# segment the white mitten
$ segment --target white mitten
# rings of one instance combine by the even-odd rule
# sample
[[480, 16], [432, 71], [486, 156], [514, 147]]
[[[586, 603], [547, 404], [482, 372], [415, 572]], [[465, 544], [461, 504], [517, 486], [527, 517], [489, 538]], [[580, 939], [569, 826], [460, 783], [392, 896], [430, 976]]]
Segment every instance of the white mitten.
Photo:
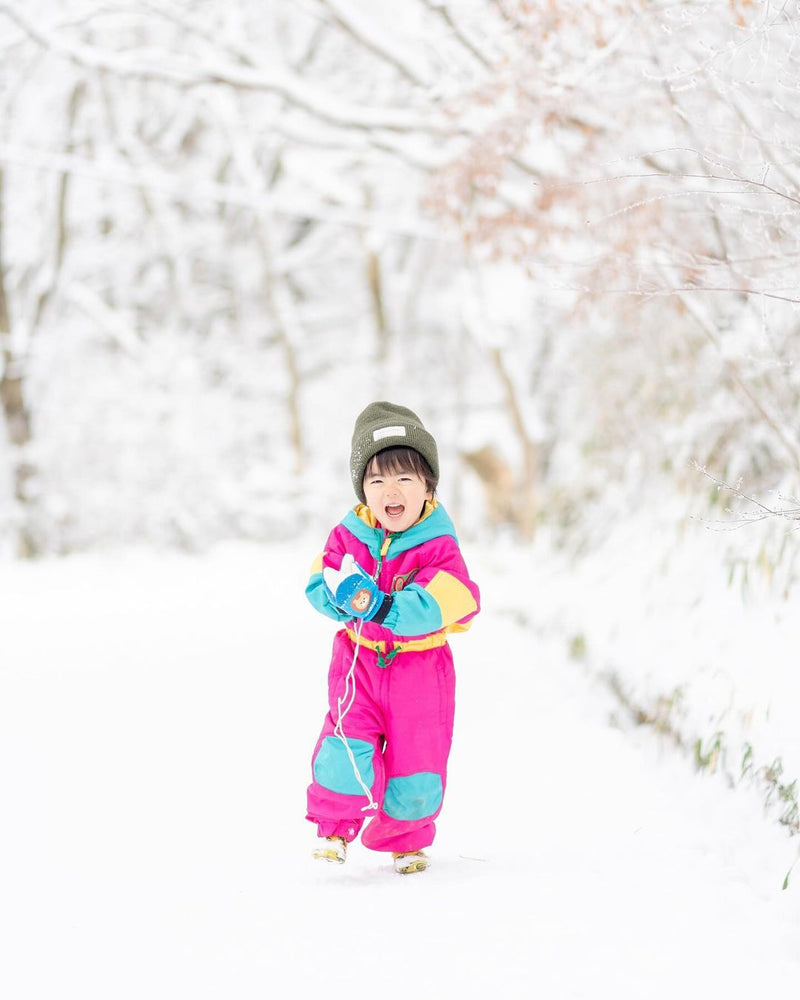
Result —
[[382, 605], [385, 596], [368, 574], [361, 568], [349, 552], [343, 556], [340, 569], [336, 570], [331, 567], [323, 569], [323, 579], [337, 607], [346, 613], [365, 620], [372, 618]]

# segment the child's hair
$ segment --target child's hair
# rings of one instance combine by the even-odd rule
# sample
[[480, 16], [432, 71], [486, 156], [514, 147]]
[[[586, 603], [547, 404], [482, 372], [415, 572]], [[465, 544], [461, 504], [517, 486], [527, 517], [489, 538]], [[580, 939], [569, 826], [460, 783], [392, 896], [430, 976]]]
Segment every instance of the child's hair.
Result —
[[412, 472], [419, 476], [425, 483], [427, 492], [434, 496], [438, 482], [427, 460], [416, 450], [408, 447], [400, 446], [393, 446], [377, 452], [370, 460], [364, 474], [365, 480], [369, 474], [390, 475], [395, 475], [402, 472]]

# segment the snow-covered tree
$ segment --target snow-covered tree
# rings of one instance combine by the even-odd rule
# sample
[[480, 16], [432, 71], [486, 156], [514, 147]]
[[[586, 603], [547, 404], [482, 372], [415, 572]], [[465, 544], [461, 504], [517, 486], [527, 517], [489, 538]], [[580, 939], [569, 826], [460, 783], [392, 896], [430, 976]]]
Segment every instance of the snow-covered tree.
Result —
[[[27, 426], [21, 439], [6, 404], [5, 518], [27, 548], [66, 549], [118, 537], [199, 543], [229, 534], [264, 535], [316, 516], [325, 504], [308, 493], [319, 469], [334, 482], [343, 468], [352, 410], [377, 395], [401, 395], [437, 423], [444, 448], [463, 463], [452, 487], [467, 523], [509, 523], [526, 538], [543, 518], [574, 525], [593, 504], [640, 502], [644, 489], [680, 489], [692, 459], [755, 485], [793, 489], [800, 472], [794, 356], [797, 327], [797, 13], [792, 5], [736, 0], [725, 4], [500, 0], [451, 3], [419, 0], [388, 8], [361, 0], [99, 3], [94, 0], [40, 0], [24, 5], [0, 1], [3, 211], [2, 235], [4, 399], [18, 398]], [[347, 499], [345, 484], [325, 486], [330, 499]]]

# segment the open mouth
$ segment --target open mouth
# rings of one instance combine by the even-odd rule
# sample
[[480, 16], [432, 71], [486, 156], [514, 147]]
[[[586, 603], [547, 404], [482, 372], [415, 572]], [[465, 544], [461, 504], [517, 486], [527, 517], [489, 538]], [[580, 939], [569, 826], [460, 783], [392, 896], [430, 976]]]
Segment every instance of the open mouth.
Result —
[[398, 518], [404, 513], [405, 509], [404, 505], [400, 504], [393, 504], [385, 506], [385, 511], [388, 517], [393, 518]]

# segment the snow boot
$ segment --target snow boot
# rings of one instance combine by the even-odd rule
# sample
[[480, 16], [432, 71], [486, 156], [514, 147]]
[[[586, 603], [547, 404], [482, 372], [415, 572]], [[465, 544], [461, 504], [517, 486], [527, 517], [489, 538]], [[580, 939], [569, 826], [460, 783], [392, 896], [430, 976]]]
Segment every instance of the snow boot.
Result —
[[429, 859], [422, 850], [417, 852], [393, 853], [394, 869], [396, 873], [403, 874], [408, 874], [423, 871], [429, 866]]
[[347, 847], [347, 843], [342, 837], [336, 836], [325, 837], [324, 842], [314, 850], [313, 857], [318, 860], [324, 860], [329, 862], [342, 864], [346, 861]]

